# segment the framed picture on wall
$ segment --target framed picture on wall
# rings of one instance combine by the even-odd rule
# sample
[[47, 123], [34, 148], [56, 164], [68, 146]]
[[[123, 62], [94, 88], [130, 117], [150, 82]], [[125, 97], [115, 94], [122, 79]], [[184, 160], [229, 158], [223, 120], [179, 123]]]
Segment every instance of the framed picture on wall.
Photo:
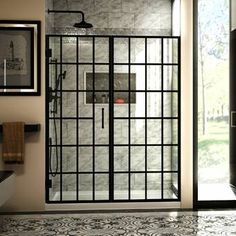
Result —
[[40, 21], [13, 21], [1, 20], [0, 23], [0, 95], [10, 95], [14, 95], [23, 96], [27, 95], [34, 96], [39, 96], [41, 91], [40, 90], [40, 82], [41, 84], [40, 76], [40, 62], [40, 50], [41, 25]]

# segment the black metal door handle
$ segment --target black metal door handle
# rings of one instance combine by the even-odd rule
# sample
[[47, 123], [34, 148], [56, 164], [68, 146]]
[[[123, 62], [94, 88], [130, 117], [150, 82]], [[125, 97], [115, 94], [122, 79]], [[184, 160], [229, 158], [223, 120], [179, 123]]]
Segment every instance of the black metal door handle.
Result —
[[104, 108], [102, 108], [102, 129], [104, 129]]

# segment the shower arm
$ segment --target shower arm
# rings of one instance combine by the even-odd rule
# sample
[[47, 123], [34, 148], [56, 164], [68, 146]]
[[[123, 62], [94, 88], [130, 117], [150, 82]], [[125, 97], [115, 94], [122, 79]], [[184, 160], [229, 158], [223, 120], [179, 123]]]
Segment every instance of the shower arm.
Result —
[[48, 13], [50, 14], [51, 13], [73, 13], [77, 14], [78, 13], [82, 15], [82, 21], [84, 21], [84, 12], [80, 11], [66, 10], [52, 10], [48, 9]]

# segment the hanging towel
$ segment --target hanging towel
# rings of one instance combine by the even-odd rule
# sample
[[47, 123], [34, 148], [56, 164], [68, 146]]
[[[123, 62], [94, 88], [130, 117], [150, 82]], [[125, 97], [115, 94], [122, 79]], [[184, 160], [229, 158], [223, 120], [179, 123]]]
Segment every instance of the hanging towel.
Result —
[[24, 154], [25, 150], [24, 137], [24, 122], [5, 122], [7, 123], [3, 123], [3, 137], [2, 152], [3, 162], [11, 164], [15, 163], [22, 164], [24, 163]]

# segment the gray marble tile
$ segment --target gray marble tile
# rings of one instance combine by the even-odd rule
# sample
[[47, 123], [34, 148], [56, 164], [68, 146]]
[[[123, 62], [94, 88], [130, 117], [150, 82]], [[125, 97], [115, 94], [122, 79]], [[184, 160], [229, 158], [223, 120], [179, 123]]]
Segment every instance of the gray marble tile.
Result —
[[147, 1], [143, 0], [122, 0], [122, 12], [127, 13], [131, 12], [133, 13], [138, 12], [142, 12], [146, 7], [147, 9], [148, 4]]
[[108, 0], [110, 1], [104, 0], [95, 0], [95, 11], [96, 13], [107, 12], [107, 13], [110, 12], [121, 12], [121, 0]]
[[85, 19], [87, 19], [87, 14], [89, 13], [93, 13], [95, 9], [95, 0], [71, 0], [69, 1], [70, 5], [70, 9], [83, 11], [85, 15]]
[[109, 26], [109, 13], [107, 12], [94, 12], [96, 13], [89, 14], [86, 18], [87, 22], [91, 23], [92, 24], [93, 24], [94, 29], [104, 28], [108, 28]]
[[147, 8], [146, 8], [148, 12], [153, 13], [159, 13], [165, 15], [163, 14], [168, 14], [170, 15], [172, 10], [171, 7], [171, 0], [147, 0]]
[[65, 0], [58, 0], [60, 1], [56, 0], [53, 0], [53, 9], [58, 10], [68, 10], [69, 4], [68, 6], [69, 1]]
[[109, 12], [110, 8], [110, 6], [109, 1], [105, 0], [95, 0], [95, 9], [98, 10], [100, 9], [100, 11], [105, 12]]
[[117, 12], [121, 12], [122, 8], [122, 0], [109, 0], [109, 12], [114, 12], [112, 13]]
[[72, 120], [63, 120], [62, 125], [62, 141], [64, 145], [66, 144], [75, 145], [76, 143], [76, 121]]
[[142, 29], [160, 29], [162, 18], [163, 16], [157, 13], [151, 13], [147, 15], [148, 14], [142, 13], [136, 13], [135, 16], [135, 28]]
[[[64, 172], [76, 172], [76, 148], [74, 147], [63, 147], [62, 150], [63, 155], [62, 170]], [[65, 184], [64, 181], [63, 184]]]

